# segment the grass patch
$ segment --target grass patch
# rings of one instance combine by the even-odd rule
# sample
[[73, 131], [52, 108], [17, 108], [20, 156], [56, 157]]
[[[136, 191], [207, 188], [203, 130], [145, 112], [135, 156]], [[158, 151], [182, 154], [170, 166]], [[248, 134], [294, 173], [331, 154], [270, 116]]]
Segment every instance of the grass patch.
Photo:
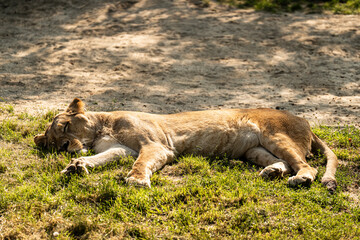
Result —
[[37, 117], [6, 110], [1, 114], [8, 114], [0, 124], [0, 239], [51, 239], [55, 237], [61, 239], [221, 239], [357, 239], [360, 234], [359, 182], [360, 176], [360, 131], [353, 126], [335, 127], [320, 126], [313, 129], [315, 133], [327, 142], [335, 152], [341, 161], [337, 174], [339, 186], [335, 194], [330, 195], [320, 182], [321, 177], [325, 170], [323, 157], [315, 156], [308, 161], [319, 170], [319, 177], [310, 188], [293, 189], [287, 186], [287, 179], [279, 179], [272, 181], [266, 181], [257, 176], [261, 169], [239, 160], [227, 159], [209, 159], [201, 157], [187, 156], [177, 158], [177, 162], [157, 173], [152, 178], [152, 189], [145, 189], [126, 185], [124, 178], [134, 162], [134, 158], [123, 158], [114, 163], [102, 168], [94, 169], [90, 175], [65, 177], [59, 174], [71, 159], [72, 155], [53, 152], [42, 152], [36, 149], [32, 139], [35, 134], [43, 132], [55, 114], [53, 111]]
[[50, 120], [52, 120], [57, 113], [54, 111], [49, 111], [43, 115], [37, 116], [32, 116], [26, 113], [22, 113], [18, 115], [14, 115], [14, 108], [5, 106], [5, 107], [0, 108], [0, 111], [4, 117], [4, 119], [1, 118], [0, 127], [0, 140], [8, 142], [29, 142], [29, 138], [31, 141], [35, 133], [43, 132], [48, 124]]
[[299, 11], [315, 12], [330, 11], [337, 14], [360, 14], [360, 0], [320, 0], [316, 1], [298, 0], [217, 0], [218, 2], [232, 6], [240, 8], [253, 8], [257, 10], [267, 11], [272, 12], [290, 12]]

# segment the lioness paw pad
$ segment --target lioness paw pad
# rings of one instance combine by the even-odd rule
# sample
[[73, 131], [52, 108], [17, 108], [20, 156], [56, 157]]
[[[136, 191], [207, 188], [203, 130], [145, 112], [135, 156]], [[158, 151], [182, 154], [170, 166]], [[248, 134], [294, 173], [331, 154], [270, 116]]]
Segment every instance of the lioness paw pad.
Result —
[[267, 167], [261, 171], [259, 175], [265, 179], [269, 179], [278, 177], [282, 177], [283, 176], [283, 172], [282, 169], [274, 167]]
[[300, 186], [309, 186], [313, 181], [313, 179], [311, 177], [307, 176], [292, 176], [294, 177], [290, 177], [288, 181], [289, 186], [293, 187]]
[[87, 167], [94, 167], [94, 165], [85, 161], [84, 159], [80, 158], [78, 159], [72, 159], [69, 165], [62, 171], [60, 172], [63, 174], [83, 173], [84, 172], [87, 174], [89, 174]]
[[150, 179], [138, 179], [134, 177], [129, 177], [127, 178], [126, 179], [126, 183], [130, 185], [133, 185], [141, 187], [146, 187], [151, 188]]

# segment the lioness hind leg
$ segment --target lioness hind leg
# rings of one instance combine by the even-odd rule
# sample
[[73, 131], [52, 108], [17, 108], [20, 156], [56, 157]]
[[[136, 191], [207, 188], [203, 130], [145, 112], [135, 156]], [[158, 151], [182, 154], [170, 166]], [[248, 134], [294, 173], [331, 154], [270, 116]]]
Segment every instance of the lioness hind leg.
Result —
[[317, 170], [309, 165], [306, 161], [305, 156], [306, 152], [304, 148], [302, 152], [300, 147], [296, 144], [288, 137], [284, 135], [277, 135], [276, 138], [264, 140], [263, 142], [264, 146], [276, 156], [284, 160], [289, 164], [291, 168], [297, 174], [294, 176], [289, 178], [288, 183], [290, 186], [307, 185], [311, 184], [315, 179], [317, 174]]
[[289, 178], [288, 183], [290, 186], [294, 186], [303, 185], [307, 186], [309, 185], [314, 181], [317, 174], [317, 170], [316, 169], [309, 166], [303, 168], [299, 171], [298, 171], [296, 175]]
[[291, 174], [291, 169], [289, 165], [283, 160], [276, 157], [269, 152], [265, 149], [261, 147], [256, 147], [248, 150], [245, 154], [246, 158], [256, 164], [265, 167], [260, 173], [260, 177], [267, 178], [282, 177], [287, 174]]

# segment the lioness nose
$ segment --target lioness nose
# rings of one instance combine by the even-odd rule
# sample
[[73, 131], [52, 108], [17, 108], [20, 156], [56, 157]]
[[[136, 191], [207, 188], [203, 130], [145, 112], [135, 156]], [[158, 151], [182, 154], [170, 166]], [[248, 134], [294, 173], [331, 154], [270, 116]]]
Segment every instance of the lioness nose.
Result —
[[67, 151], [68, 147], [70, 143], [69, 141], [66, 141], [60, 148], [59, 150], [62, 151]]

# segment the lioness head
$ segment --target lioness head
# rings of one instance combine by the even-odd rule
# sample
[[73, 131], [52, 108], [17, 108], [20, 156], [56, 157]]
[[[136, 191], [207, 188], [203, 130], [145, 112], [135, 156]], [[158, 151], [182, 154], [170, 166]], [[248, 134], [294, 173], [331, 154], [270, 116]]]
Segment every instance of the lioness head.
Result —
[[84, 108], [84, 103], [80, 99], [76, 98], [73, 101], [65, 111], [65, 112], [58, 114], [54, 119], [52, 123], [47, 129], [44, 134], [42, 134], [35, 136], [34, 141], [37, 146], [48, 149], [54, 149], [60, 151], [76, 152], [86, 148], [85, 144], [89, 144], [89, 140], [93, 134], [93, 130], [91, 122], [85, 115]]

